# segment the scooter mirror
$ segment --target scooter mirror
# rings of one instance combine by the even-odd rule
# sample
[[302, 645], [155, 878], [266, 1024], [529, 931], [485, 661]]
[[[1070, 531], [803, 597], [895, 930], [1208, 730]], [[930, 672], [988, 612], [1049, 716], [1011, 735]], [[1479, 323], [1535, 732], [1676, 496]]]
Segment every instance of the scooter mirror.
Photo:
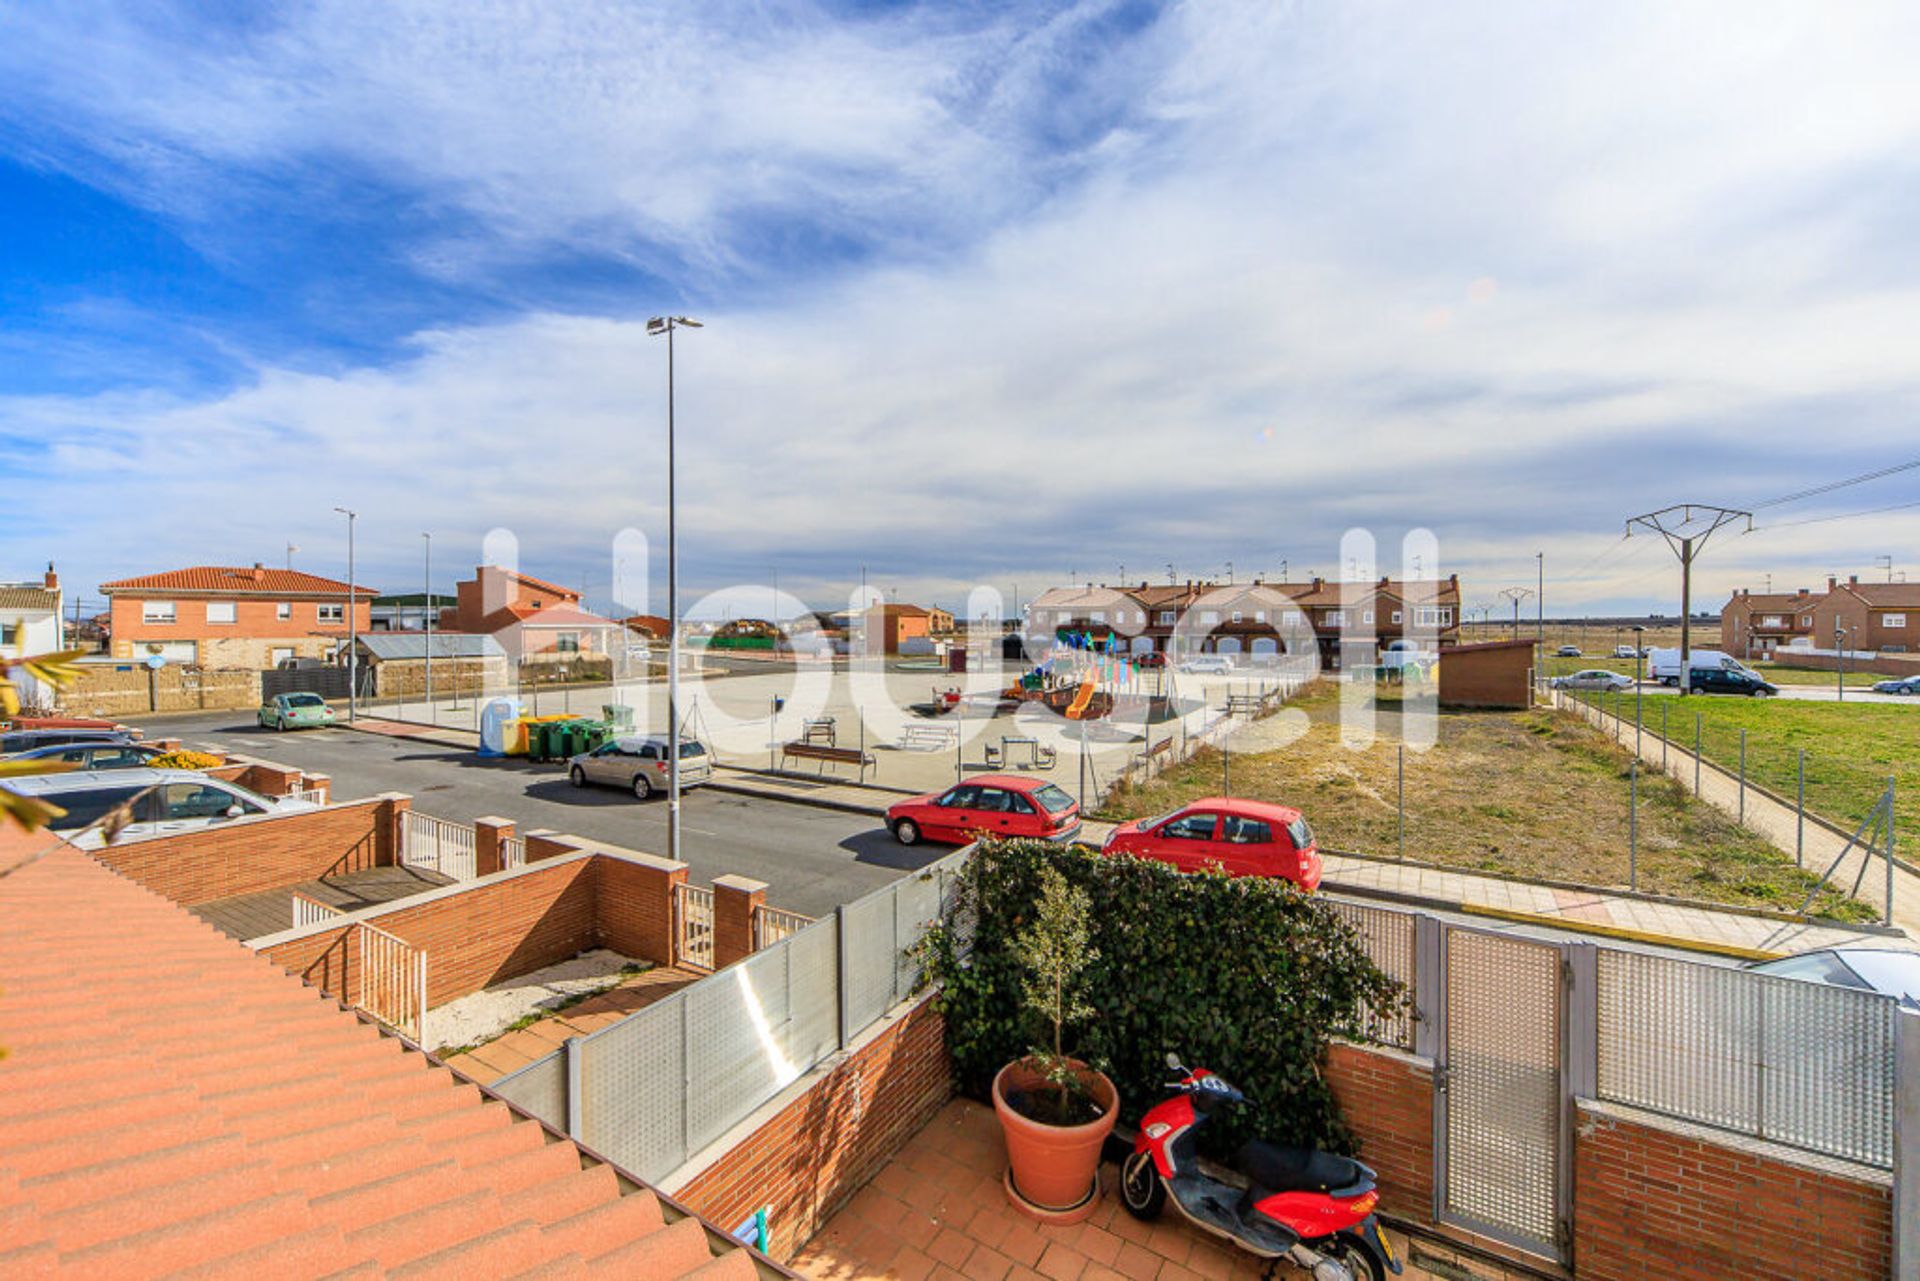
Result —
[[1169, 1069], [1176, 1071], [1185, 1071], [1177, 1053], [1169, 1051], [1164, 1059]]

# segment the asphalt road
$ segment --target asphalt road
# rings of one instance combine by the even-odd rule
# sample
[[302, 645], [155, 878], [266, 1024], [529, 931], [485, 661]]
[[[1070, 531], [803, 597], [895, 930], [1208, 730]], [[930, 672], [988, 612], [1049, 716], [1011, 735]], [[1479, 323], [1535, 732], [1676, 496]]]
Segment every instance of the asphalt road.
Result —
[[[460, 821], [491, 815], [513, 819], [521, 830], [550, 829], [660, 855], [667, 851], [665, 799], [641, 802], [614, 788], [574, 789], [557, 766], [514, 760], [483, 760], [453, 747], [338, 728], [282, 733], [258, 729], [246, 711], [138, 719], [146, 738], [177, 737], [190, 747], [205, 745], [330, 775], [335, 798], [350, 799], [391, 791], [408, 793], [417, 811]], [[900, 847], [872, 817], [696, 788], [683, 801], [682, 853], [692, 883], [706, 885], [719, 875], [734, 873], [768, 882], [768, 904], [817, 917], [947, 853], [939, 846]]]
[[[1840, 701], [1849, 704], [1878, 703], [1903, 704], [1920, 708], [1920, 697], [1876, 693], [1867, 688], [1847, 687], [1843, 700], [1837, 699], [1835, 687], [1831, 685], [1814, 686], [1787, 684], [1778, 684], [1778, 698], [1791, 701], [1833, 702]], [[1647, 696], [1678, 696], [1679, 690], [1648, 680], [1641, 685]], [[1742, 697], [1736, 695], [1714, 694], [1702, 694], [1697, 697], [1710, 701]], [[1594, 691], [1568, 691], [1576, 693], [1590, 693]]]

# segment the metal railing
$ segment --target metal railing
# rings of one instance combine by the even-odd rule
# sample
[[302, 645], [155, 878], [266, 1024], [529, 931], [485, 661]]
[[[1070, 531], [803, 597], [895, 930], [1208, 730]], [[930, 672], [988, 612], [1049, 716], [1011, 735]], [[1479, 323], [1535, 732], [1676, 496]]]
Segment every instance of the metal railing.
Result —
[[526, 863], [526, 839], [519, 837], [507, 837], [500, 842], [500, 860], [502, 869], [523, 867]]
[[438, 818], [410, 810], [402, 815], [401, 836], [402, 862], [408, 866], [424, 868], [461, 880], [470, 880], [476, 877], [476, 840], [474, 826]]
[[417, 1041], [424, 1026], [426, 1007], [426, 954], [396, 936], [360, 921], [355, 928], [360, 990], [355, 1005]]
[[763, 905], [755, 909], [753, 917], [753, 947], [756, 952], [795, 934], [813, 923], [815, 918], [786, 910]]
[[287, 794], [290, 798], [322, 805], [328, 804], [329, 793], [327, 788], [307, 788], [293, 790]]
[[1603, 1099], [1882, 1168], [1893, 1166], [1896, 1001], [1881, 994], [1640, 953], [1601, 949], [1598, 958], [1598, 1095]]
[[714, 891], [710, 888], [683, 885], [679, 887], [676, 909], [679, 938], [678, 955], [681, 962], [709, 969], [714, 968]]
[[294, 890], [291, 894], [292, 918], [292, 927], [298, 929], [317, 925], [345, 915], [343, 911]]

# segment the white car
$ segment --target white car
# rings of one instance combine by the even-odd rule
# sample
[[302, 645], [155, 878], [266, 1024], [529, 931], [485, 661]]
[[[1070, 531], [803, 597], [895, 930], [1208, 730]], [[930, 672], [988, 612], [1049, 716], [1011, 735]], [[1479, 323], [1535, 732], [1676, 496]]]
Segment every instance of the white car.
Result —
[[18, 777], [1, 784], [14, 793], [35, 798], [67, 811], [47, 824], [52, 831], [68, 833], [68, 839], [81, 848], [96, 848], [104, 844], [104, 836], [94, 825], [116, 807], [132, 800], [132, 820], [121, 832], [119, 840], [174, 834], [231, 823], [320, 809], [320, 804], [297, 798], [270, 798], [194, 770], [137, 768], [95, 772], [78, 772]]
[[1634, 680], [1622, 674], [1600, 669], [1589, 669], [1553, 678], [1550, 683], [1552, 688], [1559, 689], [1612, 692], [1628, 690], [1634, 688]]
[[1633, 659], [1639, 656], [1634, 647], [1630, 645], [1617, 645], [1613, 651], [1612, 657], [1616, 659]]
[[1179, 664], [1177, 670], [1182, 673], [1189, 674], [1218, 675], [1231, 675], [1234, 669], [1231, 658], [1225, 655], [1213, 654], [1202, 654], [1183, 659]]

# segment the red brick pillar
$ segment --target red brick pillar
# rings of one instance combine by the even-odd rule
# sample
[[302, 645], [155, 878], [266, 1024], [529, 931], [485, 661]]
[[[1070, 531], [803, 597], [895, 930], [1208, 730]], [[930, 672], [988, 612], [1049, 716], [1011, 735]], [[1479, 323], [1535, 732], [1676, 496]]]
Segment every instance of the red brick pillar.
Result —
[[515, 835], [515, 822], [494, 815], [475, 819], [476, 875], [483, 877], [502, 870], [502, 845]]
[[377, 810], [375, 863], [379, 865], [397, 865], [401, 862], [403, 817], [410, 811], [411, 797], [407, 794], [391, 792], [382, 794], [377, 799], [380, 803]]
[[767, 883], [732, 874], [718, 877], [713, 882], [714, 904], [714, 959], [716, 970], [750, 956], [754, 950], [753, 918], [755, 910], [764, 904]]

